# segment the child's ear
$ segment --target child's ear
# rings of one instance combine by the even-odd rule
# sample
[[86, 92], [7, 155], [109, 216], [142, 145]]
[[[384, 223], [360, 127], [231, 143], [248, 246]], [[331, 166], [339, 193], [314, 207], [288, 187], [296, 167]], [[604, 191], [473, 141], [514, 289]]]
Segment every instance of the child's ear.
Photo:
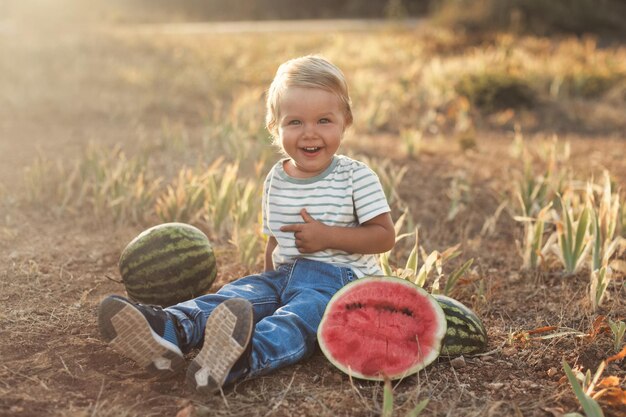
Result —
[[347, 121], [344, 121], [344, 123], [342, 131], [342, 139], [346, 132], [352, 125], [352, 123], [348, 123]]

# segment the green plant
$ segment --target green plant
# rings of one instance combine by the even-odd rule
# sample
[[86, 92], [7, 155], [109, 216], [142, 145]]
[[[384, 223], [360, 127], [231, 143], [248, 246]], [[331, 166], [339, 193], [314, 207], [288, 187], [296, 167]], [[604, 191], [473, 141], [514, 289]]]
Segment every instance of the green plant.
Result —
[[536, 218], [517, 216], [514, 217], [515, 220], [524, 223], [523, 240], [520, 250], [523, 261], [522, 265], [522, 269], [528, 270], [532, 270], [537, 268], [545, 257], [557, 236], [553, 233], [544, 244], [544, 233], [545, 225], [549, 218], [550, 210], [552, 205], [550, 203], [538, 212]]
[[215, 170], [212, 170], [212, 175], [207, 176], [207, 183], [206, 187], [207, 191], [203, 213], [203, 220], [217, 233], [221, 235], [231, 228], [227, 222], [232, 220], [231, 213], [236, 203], [239, 189], [238, 178], [238, 174], [239, 166], [237, 162], [232, 164], [228, 164], [224, 167], [217, 165]]
[[613, 335], [614, 339], [613, 341], [614, 345], [614, 351], [619, 352], [625, 336], [626, 330], [626, 323], [620, 320], [616, 321], [609, 319], [608, 323]]
[[590, 273], [590, 278], [589, 299], [591, 303], [592, 311], [596, 311], [601, 304], [605, 295], [609, 283], [611, 278], [611, 274], [610, 269], [603, 265], [600, 269], [592, 270]]
[[[526, 216], [535, 216], [540, 209], [551, 203], [558, 208], [558, 194], [563, 194], [566, 188], [565, 179], [565, 170], [559, 170], [559, 165], [567, 161], [570, 156], [570, 143], [560, 144], [556, 135], [551, 141], [543, 141], [531, 148], [524, 143], [521, 133], [517, 132], [515, 138], [515, 146], [520, 149], [515, 151], [519, 156], [523, 165], [523, 171], [521, 177], [518, 181], [515, 196], [520, 205], [521, 215]], [[533, 167], [537, 163], [545, 166], [538, 175]]]
[[[545, 240], [546, 225], [553, 222], [554, 213], [552, 209], [561, 207], [561, 201], [557, 196], [566, 189], [567, 185], [563, 180], [563, 176], [557, 172], [557, 162], [569, 159], [569, 143], [565, 144], [564, 148], [560, 149], [556, 136], [552, 141], [542, 143], [531, 150], [524, 142], [521, 133], [517, 130], [514, 141], [514, 154], [521, 159], [524, 166], [521, 177], [516, 183], [514, 195], [518, 203], [517, 210], [518, 215], [513, 216], [516, 221], [523, 223], [523, 233], [522, 243], [517, 245], [523, 261], [522, 268], [526, 270], [536, 269], [543, 262], [550, 251], [558, 235], [553, 233]], [[542, 174], [536, 175], [532, 167], [536, 159], [546, 166]]]
[[626, 74], [613, 73], [604, 69], [585, 68], [566, 75], [563, 81], [564, 87], [568, 91], [570, 95], [575, 97], [592, 98], [600, 96], [624, 79], [626, 79]]
[[472, 257], [457, 269], [452, 272], [446, 280], [446, 285], [445, 283], [444, 289], [441, 293], [446, 296], [450, 294], [455, 286], [456, 286], [460, 278], [465, 275], [465, 274], [469, 269], [473, 263], [474, 259]]
[[402, 142], [404, 146], [405, 155], [409, 158], [413, 159], [416, 158], [422, 146], [423, 140], [423, 136], [422, 131], [414, 129], [401, 129], [400, 135]]
[[238, 107], [238, 102], [236, 98], [232, 108], [223, 110], [227, 115], [217, 114], [213, 123], [207, 127], [202, 139], [203, 152], [209, 155], [218, 156], [231, 161], [240, 161], [239, 165], [245, 169], [247, 174], [260, 174], [256, 172], [248, 172], [247, 168], [252, 168], [256, 171], [260, 168], [263, 172], [267, 171], [267, 163], [274, 160], [276, 150], [272, 145], [267, 133], [263, 130], [259, 130], [261, 115], [256, 115], [256, 120], [254, 124], [246, 119], [250, 117], [250, 112]]
[[[395, 249], [393, 249], [380, 255], [379, 259], [381, 267], [385, 275], [390, 276], [394, 276], [411, 281], [420, 287], [424, 287], [429, 277], [435, 272], [437, 272], [431, 284], [431, 292], [436, 293], [440, 293], [440, 282], [445, 276], [443, 272], [443, 267], [444, 263], [459, 256], [461, 252], [458, 249], [460, 244], [448, 248], [442, 252], [436, 250], [427, 255], [424, 248], [419, 245], [419, 231], [417, 227], [413, 233], [407, 233], [399, 234], [408, 212], [405, 212], [396, 222], [395, 226], [396, 234], [396, 244], [400, 241], [411, 236], [415, 236], [415, 242], [408, 256], [405, 264], [403, 268], [398, 268], [391, 265], [390, 258]], [[470, 259], [461, 266], [450, 273], [442, 293], [447, 296], [452, 290], [459, 280], [468, 270], [474, 261]], [[421, 254], [423, 264], [420, 267], [419, 260]]]
[[473, 73], [469, 73], [462, 76], [455, 86], [455, 90], [459, 95], [464, 96], [475, 106], [487, 112], [491, 112], [511, 108], [519, 108], [532, 106], [536, 100], [535, 93], [527, 80], [510, 72], [505, 69], [491, 69], [481, 72]]
[[[393, 417], [394, 413], [394, 398], [392, 385], [390, 380], [386, 379], [384, 383], [383, 394], [383, 401], [381, 417]], [[409, 411], [406, 415], [406, 417], [418, 417], [424, 409], [425, 409], [429, 402], [429, 398], [426, 398], [417, 403], [414, 408]]]
[[219, 158], [199, 174], [188, 168], [180, 169], [178, 176], [157, 199], [155, 210], [160, 219], [165, 222], [173, 221], [202, 224], [211, 232], [216, 239], [226, 239], [236, 247], [240, 261], [249, 268], [257, 264], [260, 255], [262, 238], [260, 232], [260, 205], [262, 185], [259, 179], [251, 179], [240, 176], [239, 162], [224, 164], [224, 158]]
[[449, 25], [462, 26], [469, 29], [478, 30], [509, 30], [524, 31], [541, 34], [556, 32], [561, 32], [578, 34], [603, 32], [622, 33], [626, 21], [624, 15], [626, 8], [619, 0], [612, 0], [601, 2], [590, 0], [553, 0], [549, 2], [538, 0], [439, 0], [438, 5], [437, 17]]
[[[396, 221], [394, 225], [395, 235], [396, 235], [394, 248], [395, 248], [398, 243], [405, 238], [412, 235], [412, 233], [401, 233], [405, 222], [409, 213], [408, 210], [405, 210]], [[380, 254], [379, 259], [381, 267], [386, 276], [391, 276], [394, 272], [390, 264], [390, 257], [394, 249], [393, 248], [391, 250]], [[414, 259], [415, 255], [413, 251], [412, 251], [406, 264], [405, 269], [407, 269], [416, 262]], [[417, 236], [418, 232], [415, 228], [416, 242], [417, 245]]]
[[230, 243], [236, 247], [238, 255], [239, 261], [248, 268], [252, 268], [258, 264], [260, 257], [263, 252], [262, 241], [263, 243], [263, 237], [259, 230], [261, 225], [257, 225], [253, 227], [242, 227], [236, 226], [233, 231]]
[[[584, 373], [580, 370], [576, 369], [572, 370], [564, 359], [562, 363], [565, 373], [575, 394], [585, 413], [586, 417], [603, 417], [603, 412], [596, 400], [603, 398], [610, 404], [621, 406], [626, 392], [620, 386], [620, 379], [613, 376], [607, 376], [601, 380], [600, 378], [609, 364], [612, 362], [622, 360], [626, 357], [626, 346], [619, 353], [601, 361], [592, 377], [591, 369]], [[570, 413], [565, 416], [574, 417], [580, 417], [581, 415], [577, 413]]]
[[548, 196], [550, 172], [549, 171], [544, 175], [534, 176], [528, 162], [524, 170], [524, 174], [522, 179], [518, 184], [518, 189], [516, 194], [521, 210], [522, 216], [534, 216], [544, 207], [551, 203]]
[[164, 222], [174, 222], [197, 223], [201, 218], [203, 214], [206, 197], [206, 189], [207, 175], [210, 171], [203, 175], [198, 176], [190, 168], [182, 168], [173, 183], [167, 186], [165, 191], [160, 194], [156, 199], [155, 208], [156, 213], [160, 220]]
[[390, 205], [401, 201], [398, 190], [401, 183], [408, 170], [408, 166], [403, 166], [399, 168], [395, 165], [395, 162], [389, 159], [376, 159], [365, 157], [359, 157], [364, 162], [378, 175], [385, 194], [388, 200]]
[[451, 181], [450, 186], [446, 194], [450, 199], [450, 206], [446, 217], [446, 221], [451, 221], [455, 219], [457, 215], [465, 209], [469, 201], [471, 201], [471, 186], [465, 178], [465, 174], [462, 172], [453, 177]]
[[592, 245], [590, 288], [590, 297], [592, 308], [594, 312], [602, 302], [609, 283], [613, 275], [613, 271], [609, 264], [612, 257], [626, 245], [626, 241], [623, 237], [616, 235], [618, 231], [620, 203], [619, 195], [613, 192], [609, 174], [606, 170], [603, 174], [603, 183], [600, 187], [601, 191], [598, 197], [599, 202], [596, 202], [593, 184], [588, 183], [586, 194], [591, 213]]
[[58, 180], [60, 169], [56, 169], [50, 160], [44, 157], [42, 153], [38, 153], [33, 162], [24, 169], [24, 188], [27, 201], [34, 204], [43, 203], [48, 197], [52, 196], [54, 187], [53, 180]]
[[232, 213], [234, 228], [243, 228], [248, 227], [255, 222], [260, 223], [259, 219], [261, 211], [260, 206], [262, 185], [258, 180], [250, 179], [240, 179], [236, 188], [236, 198], [234, 201], [234, 209]]
[[33, 164], [26, 168], [25, 177], [28, 202], [51, 206], [61, 213], [68, 211], [87, 210], [97, 219], [112, 219], [121, 223], [142, 223], [152, 214], [152, 207], [161, 179], [152, 177], [146, 170], [145, 163], [140, 157], [127, 157], [118, 145], [111, 150], [90, 144], [84, 153], [73, 165], [69, 166], [61, 161], [53, 163], [40, 154]]
[[610, 259], [619, 248], [622, 243], [623, 238], [617, 235], [619, 222], [620, 202], [618, 193], [613, 192], [609, 172], [604, 170], [603, 177], [602, 191], [599, 196], [599, 203], [596, 203], [592, 185], [588, 183], [587, 190], [587, 195], [589, 204], [592, 208], [592, 227], [593, 233], [592, 260], [591, 269], [595, 270], [608, 265]]
[[[604, 417], [602, 410], [597, 402], [585, 392], [587, 387], [588, 389], [591, 384], [591, 375], [589, 371], [587, 373], [582, 379], [582, 386], [572, 370], [565, 360], [563, 360], [562, 365], [568, 380], [575, 394], [585, 413], [586, 417]], [[573, 417], [582, 416], [577, 413], [569, 413], [564, 416]]]
[[575, 217], [574, 210], [575, 206], [572, 204], [571, 199], [565, 199], [561, 198], [562, 211], [561, 216], [556, 222], [557, 231], [556, 231], [558, 243], [552, 246], [555, 253], [561, 262], [565, 269], [565, 273], [569, 275], [574, 274], [578, 272], [587, 256], [592, 243], [589, 237], [590, 214], [590, 210], [588, 206], [583, 207], [579, 214]]

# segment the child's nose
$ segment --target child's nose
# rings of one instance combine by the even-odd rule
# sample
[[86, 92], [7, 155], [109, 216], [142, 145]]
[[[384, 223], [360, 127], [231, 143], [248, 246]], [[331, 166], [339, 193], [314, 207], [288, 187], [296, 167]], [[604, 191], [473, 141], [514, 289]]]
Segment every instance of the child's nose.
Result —
[[314, 135], [316, 132], [316, 125], [311, 123], [306, 123], [304, 126], [304, 134], [305, 136]]

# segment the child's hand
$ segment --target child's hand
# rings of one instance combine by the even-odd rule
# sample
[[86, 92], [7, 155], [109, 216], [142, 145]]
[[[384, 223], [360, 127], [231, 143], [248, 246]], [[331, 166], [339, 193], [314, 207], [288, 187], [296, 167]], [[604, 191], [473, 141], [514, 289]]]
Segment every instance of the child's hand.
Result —
[[327, 249], [325, 238], [328, 232], [327, 226], [311, 217], [304, 207], [300, 212], [300, 213], [305, 223], [283, 226], [279, 229], [284, 232], [293, 232], [295, 237], [295, 243], [300, 253], [311, 253]]

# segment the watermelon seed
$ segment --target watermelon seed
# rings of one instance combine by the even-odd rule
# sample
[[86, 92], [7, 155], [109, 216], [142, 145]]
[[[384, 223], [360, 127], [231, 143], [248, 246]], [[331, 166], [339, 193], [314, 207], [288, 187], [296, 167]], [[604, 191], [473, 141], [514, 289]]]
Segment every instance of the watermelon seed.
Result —
[[406, 315], [410, 317], [413, 317], [413, 312], [407, 307], [405, 307], [400, 310], [401, 313]]
[[380, 304], [374, 307], [378, 310], [385, 311], [387, 311], [393, 313], [400, 313], [410, 317], [413, 317], [413, 313], [410, 309], [410, 308], [406, 307], [399, 309], [395, 307], [392, 305], [387, 305]]

